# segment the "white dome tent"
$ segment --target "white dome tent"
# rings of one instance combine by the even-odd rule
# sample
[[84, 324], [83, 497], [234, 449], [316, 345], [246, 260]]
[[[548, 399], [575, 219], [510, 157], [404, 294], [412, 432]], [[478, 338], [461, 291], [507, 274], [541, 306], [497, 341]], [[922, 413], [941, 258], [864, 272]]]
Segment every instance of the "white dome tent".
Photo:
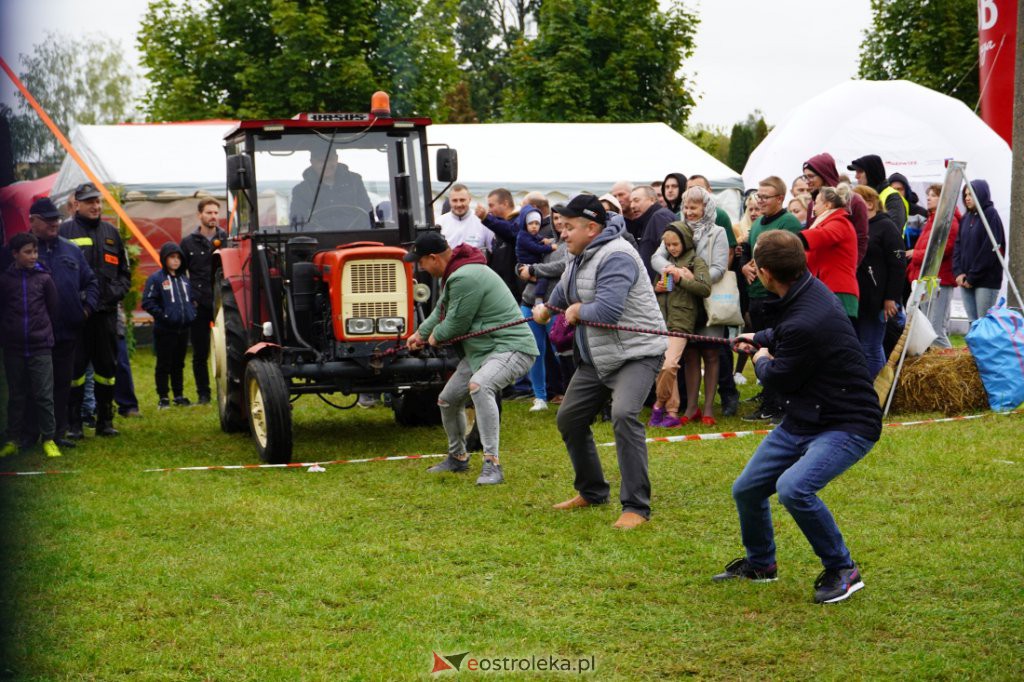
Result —
[[789, 184], [801, 172], [803, 162], [815, 154], [828, 151], [835, 159], [840, 172], [853, 176], [846, 166], [854, 159], [867, 154], [878, 154], [883, 160], [888, 174], [899, 172], [906, 176], [923, 201], [924, 190], [930, 183], [943, 181], [946, 159], [965, 161], [967, 178], [988, 180], [996, 208], [1007, 225], [1009, 217], [1011, 166], [1011, 150], [1004, 140], [962, 102], [909, 81], [851, 81], [831, 88], [796, 108], [778, 124], [752, 153], [743, 171], [745, 187], [756, 187], [759, 180], [770, 175], [779, 175]]

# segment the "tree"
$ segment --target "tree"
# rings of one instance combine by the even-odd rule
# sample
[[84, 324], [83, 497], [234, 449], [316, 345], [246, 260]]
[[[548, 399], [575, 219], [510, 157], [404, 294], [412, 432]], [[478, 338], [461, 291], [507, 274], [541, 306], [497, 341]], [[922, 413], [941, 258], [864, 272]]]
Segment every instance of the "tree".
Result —
[[[21, 56], [25, 69], [18, 76], [61, 131], [67, 135], [76, 124], [103, 124], [123, 122], [133, 119], [138, 78], [125, 60], [119, 44], [99, 37], [70, 38], [50, 31], [42, 43], [35, 45], [31, 54]], [[17, 165], [32, 164], [40, 174], [54, 171], [64, 157], [64, 150], [28, 103], [20, 94], [17, 108], [7, 114], [11, 132], [14, 160]]]
[[698, 18], [685, 10], [678, 1], [662, 12], [657, 0], [545, 0], [540, 7], [537, 38], [530, 40], [518, 38], [509, 58], [509, 81], [503, 101], [506, 120], [535, 121], [633, 121], [661, 120], [681, 131], [694, 101], [684, 80], [678, 76], [683, 61], [692, 54]]
[[729, 141], [726, 164], [735, 171], [742, 172], [751, 153], [768, 134], [768, 127], [760, 111], [756, 110], [744, 120], [733, 125]]
[[202, 5], [171, 0], [154, 0], [145, 15], [138, 43], [152, 86], [146, 99], [147, 110], [153, 118], [169, 120], [221, 117], [258, 118], [289, 117], [300, 111], [366, 111], [373, 91], [380, 89], [390, 91], [393, 111], [402, 115], [444, 115], [444, 102], [459, 80], [454, 46], [455, 0], [345, 0], [214, 0]]
[[728, 157], [730, 141], [730, 137], [723, 128], [716, 126], [708, 126], [701, 124], [693, 126], [688, 126], [684, 134], [691, 142], [723, 163], [728, 164]]
[[872, 22], [861, 45], [858, 76], [865, 79], [882, 80], [905, 79], [960, 99], [973, 109], [977, 104], [979, 96], [978, 77], [978, 27], [974, 19], [977, 9], [976, 0], [871, 0]]

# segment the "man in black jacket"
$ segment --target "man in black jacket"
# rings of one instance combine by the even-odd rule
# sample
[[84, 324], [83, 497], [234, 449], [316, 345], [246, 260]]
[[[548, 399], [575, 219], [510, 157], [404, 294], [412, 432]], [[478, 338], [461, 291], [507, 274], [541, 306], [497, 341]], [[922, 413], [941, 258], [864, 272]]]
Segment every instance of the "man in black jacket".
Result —
[[117, 306], [131, 287], [127, 254], [117, 228], [111, 224], [101, 220], [102, 207], [99, 191], [93, 183], [83, 183], [75, 189], [76, 214], [60, 225], [60, 235], [78, 246], [99, 281], [100, 291], [97, 308], [84, 323], [81, 337], [77, 345], [69, 407], [69, 438], [79, 439], [83, 436], [81, 415], [86, 367], [91, 362], [94, 370], [97, 411], [96, 436], [117, 436], [118, 432], [113, 426], [113, 409], [114, 385], [117, 363]]
[[902, 194], [890, 186], [886, 176], [884, 164], [880, 156], [872, 154], [856, 159], [848, 165], [848, 170], [855, 171], [858, 185], [867, 185], [873, 188], [880, 196], [885, 210], [901, 232], [902, 232], [907, 222], [909, 211], [909, 204]]
[[658, 203], [658, 192], [648, 185], [642, 185], [634, 188], [630, 195], [630, 202], [638, 217], [636, 219], [637, 231], [636, 236], [638, 243], [640, 257], [646, 267], [648, 278], [653, 280], [656, 274], [651, 265], [651, 257], [661, 244], [662, 235], [669, 224], [676, 220], [676, 216], [672, 212]]
[[190, 327], [190, 334], [193, 351], [192, 366], [199, 404], [208, 404], [210, 400], [208, 361], [210, 349], [210, 331], [213, 318], [213, 282], [212, 262], [213, 252], [228, 240], [228, 234], [218, 226], [220, 204], [210, 196], [198, 202], [199, 226], [182, 240], [180, 246], [183, 253], [182, 268], [186, 273], [192, 287], [197, 307], [197, 315]]
[[743, 578], [760, 582], [777, 580], [774, 538], [769, 499], [777, 491], [780, 503], [787, 508], [825, 567], [815, 583], [815, 603], [841, 602], [863, 586], [859, 569], [853, 561], [832, 515], [817, 493], [868, 453], [881, 435], [881, 408], [860, 345], [849, 318], [835, 295], [807, 271], [805, 253], [799, 237], [782, 229], [761, 234], [754, 251], [758, 275], [766, 289], [780, 298], [766, 305], [776, 307], [774, 328], [739, 336], [738, 345], [759, 347], [752, 360], [761, 383], [776, 390], [781, 397], [785, 414], [784, 421], [765, 438], [733, 485], [746, 556], [731, 562], [715, 581]]

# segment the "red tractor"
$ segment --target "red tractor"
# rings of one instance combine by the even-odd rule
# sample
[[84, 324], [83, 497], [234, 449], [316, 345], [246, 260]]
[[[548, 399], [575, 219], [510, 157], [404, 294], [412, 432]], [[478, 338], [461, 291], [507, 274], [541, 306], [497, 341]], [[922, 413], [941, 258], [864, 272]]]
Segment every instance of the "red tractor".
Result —
[[[225, 137], [231, 240], [217, 251], [215, 265], [215, 312], [211, 353], [221, 428], [228, 432], [250, 431], [262, 461], [287, 464], [292, 456], [292, 402], [302, 395], [317, 394], [328, 403], [327, 394], [340, 393], [355, 397], [361, 393], [385, 394], [400, 425], [439, 424], [436, 396], [459, 360], [450, 350], [413, 355], [402, 349], [404, 342], [428, 313], [437, 294], [436, 283], [401, 259], [419, 231], [434, 228], [426, 130], [429, 118], [391, 118], [384, 93], [377, 93], [371, 113], [301, 114], [292, 119], [243, 121]], [[443, 145], [437, 152], [438, 181], [453, 183], [457, 173], [457, 154]]]

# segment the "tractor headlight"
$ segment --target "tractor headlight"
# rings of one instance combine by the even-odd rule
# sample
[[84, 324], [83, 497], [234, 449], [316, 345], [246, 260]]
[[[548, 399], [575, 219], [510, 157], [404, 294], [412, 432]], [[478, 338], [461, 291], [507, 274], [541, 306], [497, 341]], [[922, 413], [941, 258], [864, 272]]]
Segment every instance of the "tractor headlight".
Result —
[[426, 284], [422, 283], [417, 283], [413, 288], [413, 298], [416, 302], [421, 303], [428, 301], [430, 297], [431, 293], [430, 287]]
[[405, 319], [401, 317], [381, 317], [376, 320], [377, 332], [384, 334], [396, 334], [404, 332], [405, 328]]
[[346, 322], [346, 332], [353, 335], [364, 334], [372, 334], [374, 331], [374, 320], [371, 318], [349, 318]]

